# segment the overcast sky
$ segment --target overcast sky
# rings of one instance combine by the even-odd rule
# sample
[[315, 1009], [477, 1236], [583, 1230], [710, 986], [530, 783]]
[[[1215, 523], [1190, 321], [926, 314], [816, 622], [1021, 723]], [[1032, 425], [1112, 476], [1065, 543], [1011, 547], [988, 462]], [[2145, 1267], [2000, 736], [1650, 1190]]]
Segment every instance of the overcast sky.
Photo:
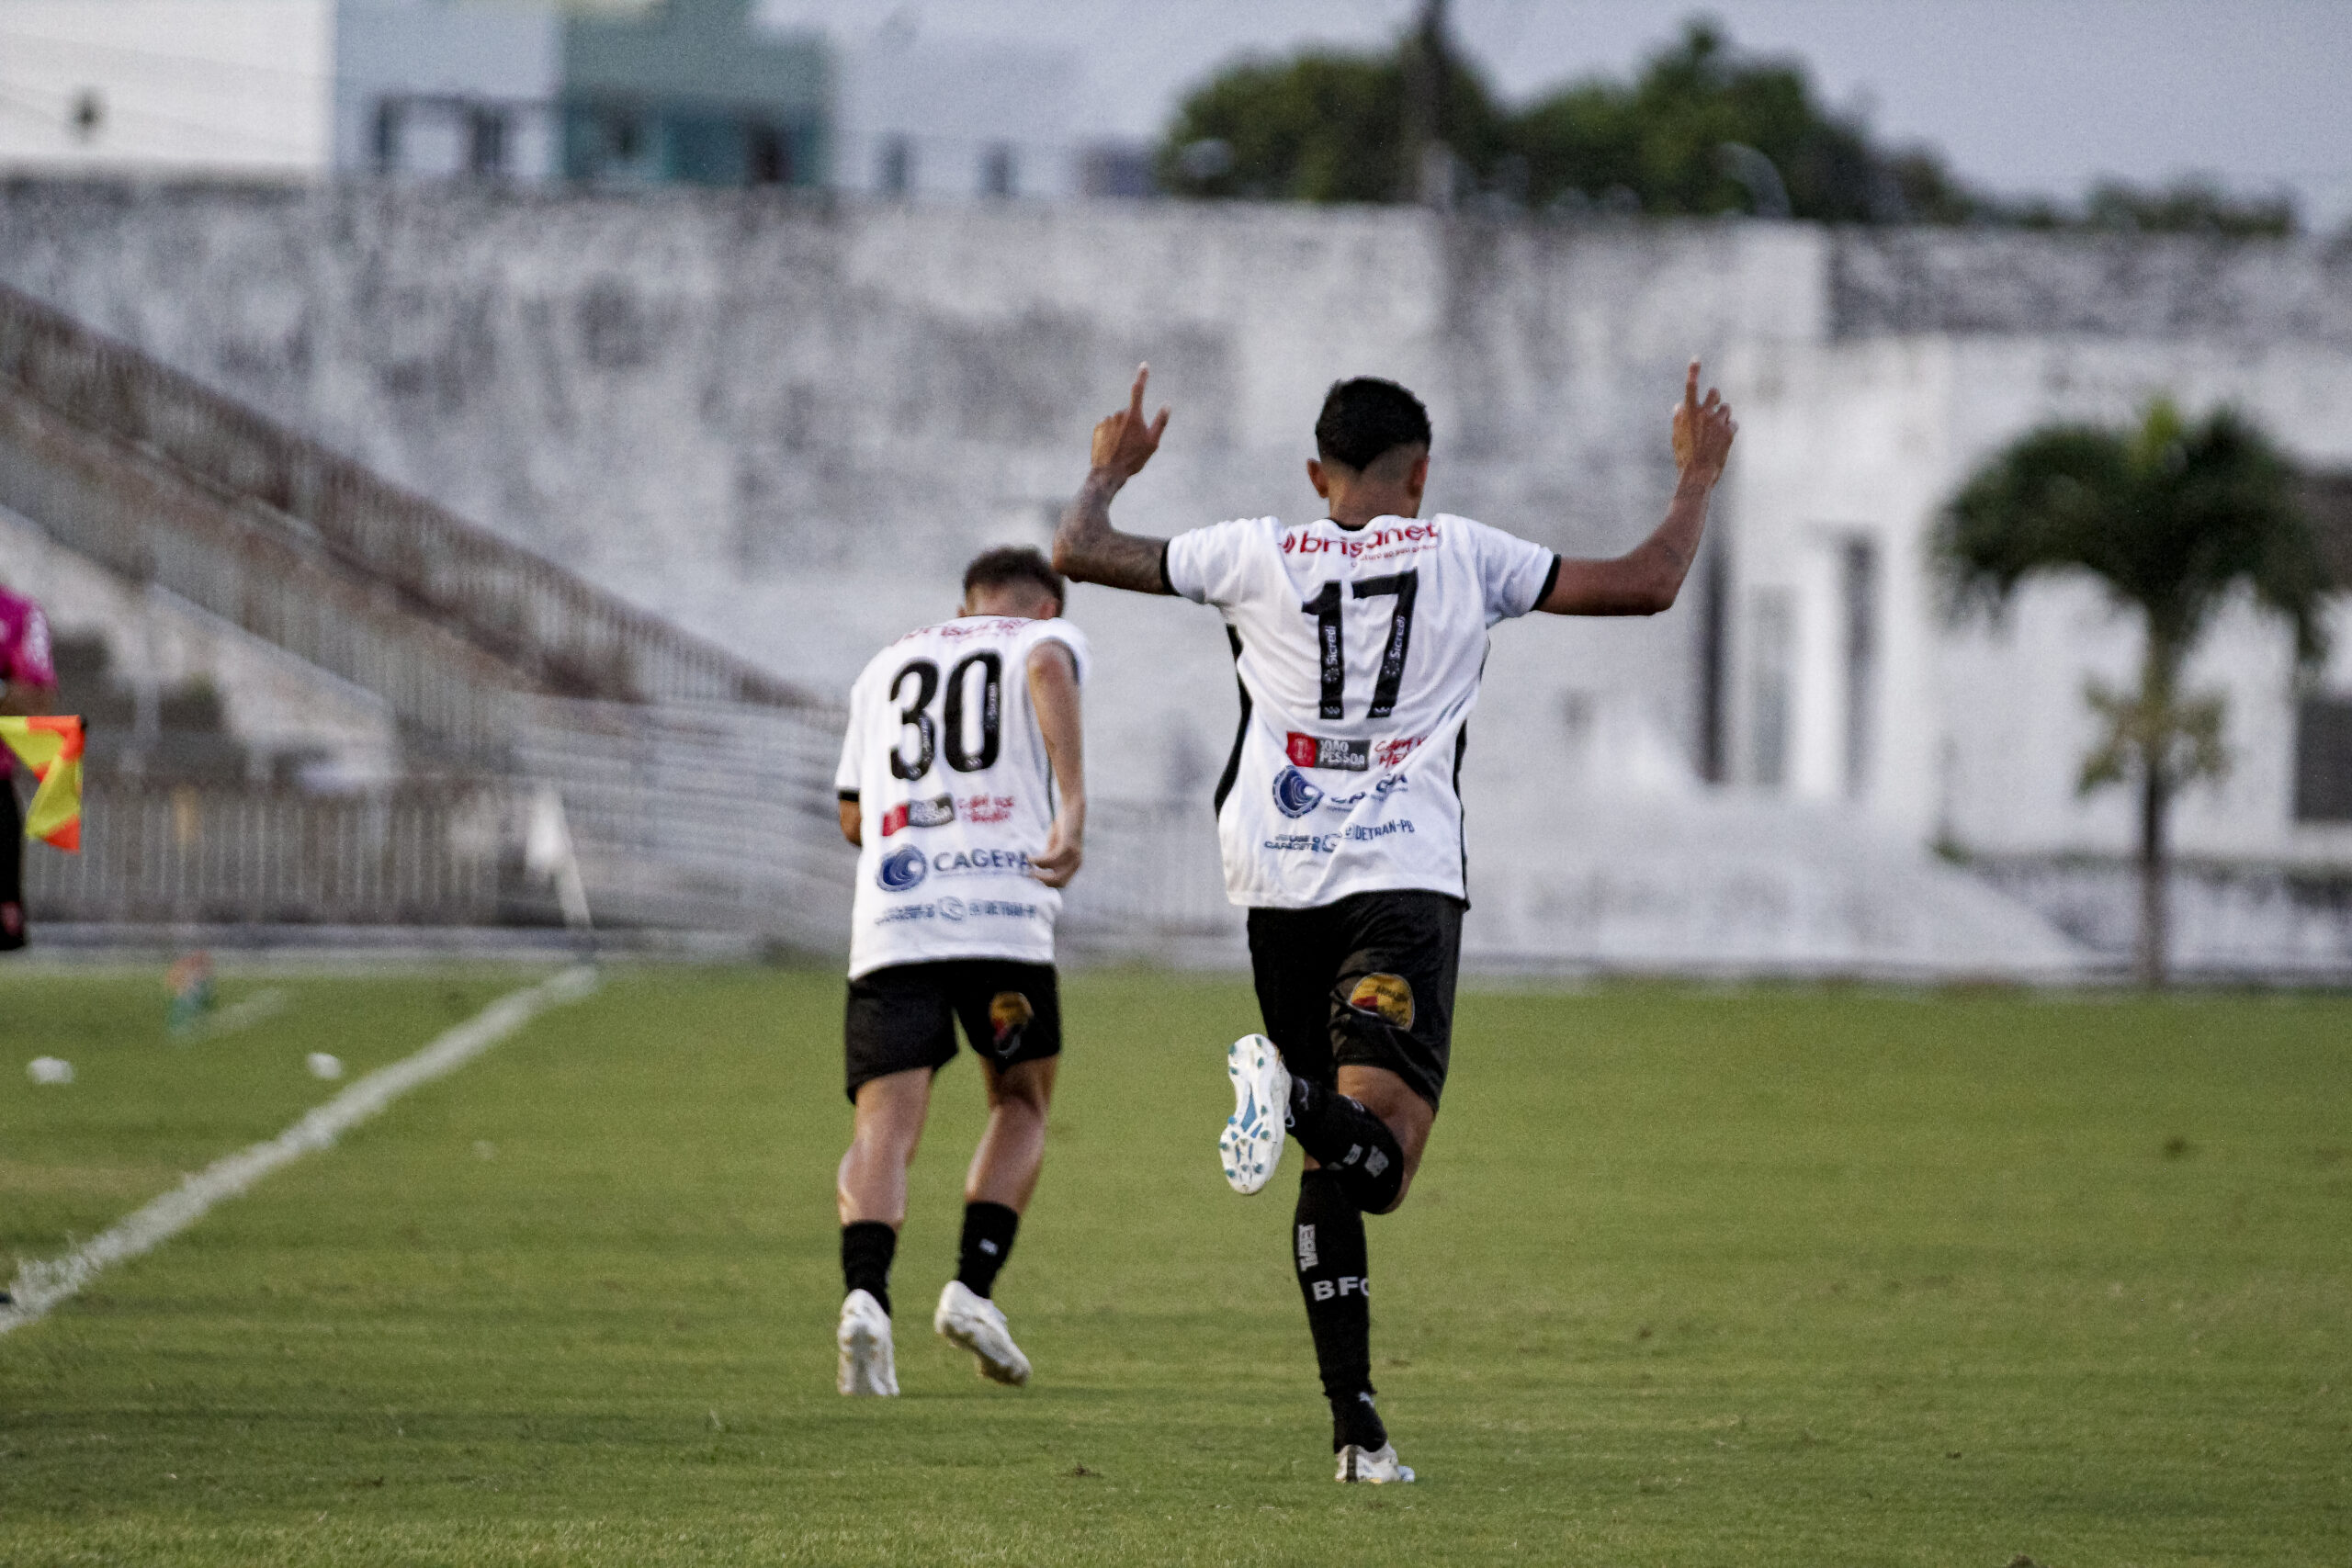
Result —
[[[1453, 0], [1454, 31], [1510, 98], [1600, 70], [1621, 75], [1698, 11], [1716, 16], [1743, 48], [1802, 56], [1833, 104], [1866, 104], [1882, 136], [1937, 145], [1966, 178], [2004, 192], [2075, 196], [2100, 174], [2149, 182], [2204, 171], [2248, 192], [2293, 188], [2314, 226], [2333, 229], [2352, 215], [2352, 0], [1722, 0], [1702, 6], [1617, 0]], [[1226, 60], [1246, 52], [1279, 52], [1306, 41], [1375, 45], [1394, 36], [1417, 9], [1412, 0], [927, 0], [895, 6], [874, 0], [761, 0], [772, 21], [813, 23], [852, 41], [896, 16], [931, 39], [981, 38], [1066, 50], [1077, 56], [1089, 85], [1080, 119], [1085, 134], [1148, 138], [1164, 124], [1182, 91]]]

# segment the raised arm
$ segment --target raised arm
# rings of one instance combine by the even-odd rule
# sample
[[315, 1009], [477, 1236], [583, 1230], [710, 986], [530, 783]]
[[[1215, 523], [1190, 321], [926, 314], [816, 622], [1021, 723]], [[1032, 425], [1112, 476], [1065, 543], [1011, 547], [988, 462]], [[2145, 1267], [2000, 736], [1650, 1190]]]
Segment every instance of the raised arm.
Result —
[[1069, 649], [1056, 640], [1039, 644], [1028, 660], [1027, 681], [1055, 781], [1057, 805], [1046, 850], [1031, 861], [1032, 874], [1049, 886], [1063, 887], [1074, 877], [1081, 862], [1087, 805], [1085, 789], [1080, 689], [1075, 661]]
[[1737, 428], [1728, 405], [1712, 387], [1702, 402], [1699, 394], [1700, 363], [1694, 359], [1688, 368], [1684, 398], [1672, 415], [1672, 444], [1679, 472], [1678, 485], [1663, 521], [1648, 538], [1624, 556], [1607, 559], [1563, 558], [1551, 592], [1535, 607], [1555, 614], [1575, 615], [1656, 615], [1672, 606], [1697, 555], [1713, 490], [1720, 479]]
[[1057, 570], [1074, 580], [1156, 594], [1170, 592], [1162, 580], [1163, 540], [1120, 533], [1110, 525], [1110, 500], [1155, 454], [1170, 414], [1164, 406], [1148, 425], [1142, 409], [1149, 367], [1139, 367], [1128, 407], [1103, 419], [1093, 428], [1091, 470], [1063, 516], [1054, 540], [1053, 563]]

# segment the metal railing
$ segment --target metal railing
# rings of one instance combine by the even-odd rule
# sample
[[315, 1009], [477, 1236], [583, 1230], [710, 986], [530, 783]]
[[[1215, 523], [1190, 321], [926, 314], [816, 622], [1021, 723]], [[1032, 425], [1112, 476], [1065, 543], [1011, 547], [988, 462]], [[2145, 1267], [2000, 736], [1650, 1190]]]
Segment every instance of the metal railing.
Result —
[[824, 951], [846, 947], [854, 857], [839, 835], [832, 781], [843, 716], [835, 710], [682, 705], [661, 706], [548, 700], [534, 703], [514, 739], [517, 773], [553, 784], [560, 798], [596, 922], [755, 931], [789, 945]]
[[351, 796], [323, 796], [266, 788], [150, 784], [93, 780], [85, 794], [83, 848], [77, 855], [28, 846], [25, 892], [34, 920], [203, 924], [472, 925], [554, 922], [554, 898], [530, 885], [520, 870], [520, 811], [514, 789], [500, 784], [413, 782]]
[[[434, 925], [553, 921], [555, 898], [522, 872], [526, 820], [542, 786], [556, 789], [596, 923], [754, 931], [793, 946], [834, 952], [846, 945], [855, 855], [839, 840], [831, 783], [843, 715], [785, 682], [618, 600], [17, 292], [0, 286], [0, 499], [72, 548], [134, 579], [157, 583], [270, 643], [382, 696], [406, 728], [480, 779], [413, 782], [355, 796], [92, 780], [79, 858], [36, 852], [28, 867], [36, 919]], [[1148, 955], [1165, 941], [1230, 933], [1205, 807], [1100, 802], [1063, 925], [1072, 947]]]
[[702, 701], [789, 706], [807, 705], [808, 694], [710, 643], [625, 604], [544, 558], [519, 548], [345, 458], [11, 288], [0, 285], [0, 380], [75, 425], [113, 436], [168, 463], [225, 503], [241, 504], [251, 519], [379, 587], [410, 612], [430, 616], [506, 667], [522, 685], [554, 694], [634, 702]]

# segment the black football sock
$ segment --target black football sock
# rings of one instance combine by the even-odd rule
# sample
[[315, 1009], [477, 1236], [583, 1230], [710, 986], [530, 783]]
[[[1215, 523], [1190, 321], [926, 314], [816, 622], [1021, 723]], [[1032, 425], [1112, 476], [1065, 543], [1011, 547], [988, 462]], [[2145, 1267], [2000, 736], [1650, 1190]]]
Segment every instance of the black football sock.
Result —
[[1018, 1213], [1006, 1205], [987, 1201], [967, 1203], [961, 1238], [957, 1279], [975, 1293], [984, 1298], [990, 1297], [994, 1280], [1009, 1256], [1020, 1219]]
[[1405, 1175], [1400, 1146], [1387, 1124], [1356, 1100], [1303, 1077], [1293, 1075], [1288, 1118], [1292, 1135], [1306, 1152], [1340, 1178], [1357, 1209], [1374, 1213], [1385, 1213], [1396, 1201]]
[[1333, 1450], [1350, 1442], [1374, 1451], [1387, 1442], [1386, 1433], [1374, 1405], [1370, 1371], [1367, 1251], [1362, 1210], [1349, 1197], [1342, 1178], [1327, 1167], [1302, 1173], [1294, 1235], [1295, 1259], [1322, 1381], [1334, 1419]]
[[845, 1295], [860, 1289], [869, 1292], [887, 1314], [892, 1311], [888, 1281], [898, 1239], [896, 1229], [887, 1224], [874, 1221], [852, 1222], [842, 1225], [841, 1246]]

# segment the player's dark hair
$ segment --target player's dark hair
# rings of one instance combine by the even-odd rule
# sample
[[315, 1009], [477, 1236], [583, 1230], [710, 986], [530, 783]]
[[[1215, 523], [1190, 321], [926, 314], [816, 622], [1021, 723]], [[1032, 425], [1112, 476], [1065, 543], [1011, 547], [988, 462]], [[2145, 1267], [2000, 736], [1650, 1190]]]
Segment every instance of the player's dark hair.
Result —
[[967, 598], [976, 588], [997, 588], [1022, 581], [1033, 584], [1052, 595], [1059, 605], [1068, 605], [1067, 582], [1039, 550], [1027, 547], [1000, 547], [987, 551], [971, 560], [963, 578], [963, 590]]
[[1328, 393], [1314, 430], [1320, 459], [1361, 472], [1397, 446], [1431, 444], [1431, 430], [1425, 407], [1411, 392], [1393, 381], [1374, 378], [1359, 378], [1333, 383]]

